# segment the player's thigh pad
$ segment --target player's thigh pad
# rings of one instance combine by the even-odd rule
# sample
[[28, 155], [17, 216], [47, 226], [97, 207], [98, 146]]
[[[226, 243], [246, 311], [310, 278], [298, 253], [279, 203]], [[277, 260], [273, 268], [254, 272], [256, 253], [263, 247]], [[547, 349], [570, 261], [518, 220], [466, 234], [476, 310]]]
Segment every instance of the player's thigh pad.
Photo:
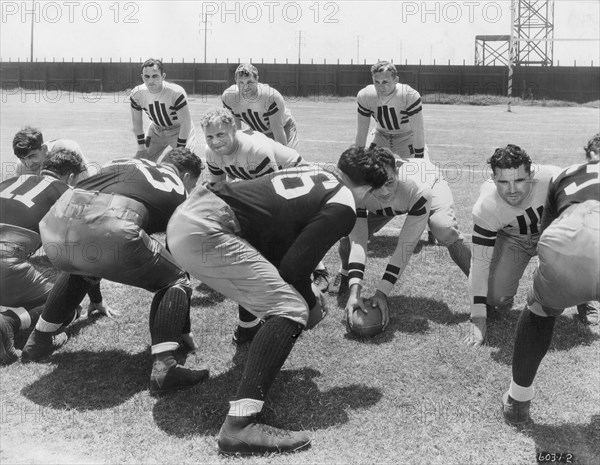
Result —
[[525, 237], [515, 237], [499, 231], [497, 237], [490, 267], [487, 302], [490, 305], [497, 305], [515, 296], [518, 289], [519, 282], [531, 258], [536, 255], [536, 241]]
[[235, 216], [229, 207], [218, 208], [211, 212], [196, 204], [197, 208], [177, 210], [171, 219], [167, 231], [169, 248], [175, 258], [185, 270], [215, 290], [238, 303], [259, 318], [277, 315], [282, 316], [305, 325], [308, 317], [308, 307], [305, 301], [297, 291], [282, 279], [276, 267], [269, 262], [252, 246], [238, 236], [239, 230]]
[[532, 290], [528, 299], [530, 303], [538, 302], [545, 308], [560, 310], [592, 300], [600, 300], [600, 209], [598, 201], [588, 201], [581, 204], [571, 205], [561, 216], [548, 226], [542, 235], [538, 244], [539, 265], [534, 275]]
[[454, 203], [452, 193], [448, 184], [445, 180], [439, 179], [434, 185], [432, 189], [432, 202], [428, 224], [430, 229], [437, 240], [444, 246], [448, 246], [463, 238], [459, 230], [454, 207]]

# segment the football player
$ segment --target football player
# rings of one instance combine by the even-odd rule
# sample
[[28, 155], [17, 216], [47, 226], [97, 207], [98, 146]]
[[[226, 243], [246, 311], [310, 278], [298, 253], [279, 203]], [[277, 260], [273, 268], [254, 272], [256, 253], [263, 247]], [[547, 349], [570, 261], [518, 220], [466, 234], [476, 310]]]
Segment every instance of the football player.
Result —
[[347, 276], [342, 278], [341, 294], [350, 289], [350, 294], [345, 307], [347, 318], [351, 316], [353, 310], [358, 307], [367, 312], [361, 292], [365, 270], [367, 246], [369, 237], [398, 215], [408, 214], [399, 235], [396, 249], [392, 255], [375, 293], [370, 299], [371, 305], [379, 307], [382, 313], [383, 329], [389, 324], [388, 295], [403, 272], [411, 257], [414, 249], [427, 224], [432, 205], [432, 189], [422, 178], [418, 165], [411, 161], [398, 161], [388, 148], [378, 148], [367, 151], [386, 169], [387, 180], [382, 188], [367, 194], [357, 206], [357, 219], [356, 224], [349, 237], [341, 241], [339, 249], [343, 269], [348, 270]]
[[468, 345], [481, 346], [486, 339], [488, 310], [493, 312], [494, 306], [501, 310], [511, 309], [519, 282], [531, 258], [537, 254], [537, 246], [540, 234], [540, 224], [549, 183], [553, 175], [558, 174], [559, 168], [547, 165], [532, 165], [531, 159], [525, 150], [515, 145], [510, 144], [505, 147], [497, 149], [488, 161], [492, 171], [492, 177], [481, 186], [479, 197], [472, 210], [473, 221], [474, 225], [472, 239], [473, 245], [471, 269], [469, 277], [469, 293], [471, 313], [471, 326], [465, 341]]
[[534, 394], [533, 382], [539, 366], [550, 345], [556, 318], [566, 307], [581, 304], [587, 300], [600, 299], [600, 181], [598, 156], [600, 152], [600, 134], [596, 134], [589, 142], [586, 148], [588, 162], [566, 168], [553, 178], [549, 188], [541, 224], [541, 235], [538, 245], [539, 264], [534, 273], [533, 282], [528, 293], [527, 304], [521, 314], [517, 325], [512, 364], [512, 380], [509, 388], [503, 397], [503, 411], [505, 420], [511, 424], [520, 425], [530, 421], [529, 410]]
[[[34, 324], [41, 311], [53, 285], [52, 273], [38, 271], [29, 260], [30, 256], [38, 250], [41, 245], [39, 230], [39, 222], [58, 199], [70, 186], [86, 167], [78, 153], [60, 147], [45, 155], [38, 170], [39, 174], [26, 174], [8, 179], [0, 184], [0, 242], [2, 246], [0, 252], [0, 305], [13, 308], [0, 312], [0, 334], [2, 338], [0, 345], [0, 363], [7, 364], [16, 361], [19, 355], [14, 346], [14, 336], [21, 330], [25, 330]], [[90, 312], [97, 308], [103, 313], [110, 316], [115, 312], [103, 304], [99, 287], [90, 294]], [[74, 312], [66, 323], [70, 323], [76, 313]]]
[[31, 126], [27, 126], [16, 133], [13, 139], [12, 145], [15, 156], [19, 159], [14, 174], [16, 176], [34, 174], [39, 174], [44, 160], [53, 149], [66, 149], [75, 152], [82, 160], [83, 164], [83, 168], [75, 179], [74, 184], [89, 176], [92, 166], [83, 153], [81, 148], [77, 142], [69, 139], [55, 139], [44, 143], [43, 135], [40, 130]]
[[[396, 216], [411, 210], [413, 203], [418, 201], [422, 183], [431, 191], [431, 201], [427, 223], [435, 238], [448, 249], [450, 256], [467, 277], [469, 275], [471, 251], [459, 229], [454, 210], [454, 200], [449, 186], [436, 166], [427, 159], [420, 160], [414, 159], [394, 159], [394, 154], [387, 148], [371, 149], [376, 157], [389, 168], [390, 176], [389, 187], [390, 195], [379, 198], [369, 195], [365, 197], [366, 205], [359, 207], [357, 225], [350, 238], [342, 238], [338, 249], [341, 261], [341, 268], [332, 285], [332, 293], [345, 294], [349, 289], [349, 276], [353, 276], [352, 282], [356, 286], [347, 307], [349, 312], [357, 302], [359, 289], [364, 272], [364, 263], [368, 239]], [[419, 228], [412, 230], [411, 224], [423, 218], [409, 213], [409, 223], [406, 230], [402, 229], [396, 250], [387, 267], [394, 270], [393, 274], [386, 273], [380, 286], [381, 292], [377, 294], [379, 301], [392, 290], [389, 282], [393, 285], [408, 262], [409, 257], [400, 265], [401, 257], [408, 248]], [[353, 253], [351, 258], [351, 240]], [[350, 274], [349, 267], [353, 270]]]
[[296, 149], [298, 144], [297, 130], [296, 123], [282, 96], [278, 91], [267, 84], [258, 83], [258, 71], [256, 67], [249, 63], [239, 65], [235, 72], [235, 84], [224, 91], [222, 95], [223, 106], [232, 112], [238, 129], [242, 129], [242, 121], [255, 131], [262, 133], [283, 145]]
[[242, 305], [258, 318], [266, 319], [250, 346], [244, 372], [228, 414], [218, 436], [219, 451], [226, 454], [258, 454], [294, 451], [308, 446], [311, 440], [305, 433], [286, 431], [257, 423], [256, 416], [262, 408], [271, 386], [303, 329], [313, 327], [326, 313], [324, 296], [311, 283], [310, 276], [316, 265], [335, 242], [350, 232], [355, 222], [355, 205], [369, 189], [380, 187], [386, 180], [386, 171], [361, 149], [351, 148], [342, 154], [337, 166], [327, 170], [314, 166], [300, 167], [276, 172], [253, 180], [236, 183], [218, 183], [208, 189], [200, 185], [172, 217], [167, 229], [168, 245], [176, 260], [187, 270], [212, 288]]
[[192, 386], [209, 376], [206, 369], [195, 370], [185, 369], [177, 364], [174, 353], [181, 341], [191, 349], [196, 349], [190, 330], [190, 304], [191, 286], [187, 274], [174, 260], [164, 246], [149, 235], [165, 231], [169, 219], [175, 208], [185, 200], [187, 194], [196, 184], [202, 169], [200, 159], [186, 148], [178, 148], [167, 153], [161, 166], [147, 160], [130, 159], [117, 159], [102, 167], [99, 172], [78, 184], [77, 188], [62, 195], [40, 223], [40, 233], [45, 251], [53, 264], [64, 271], [51, 291], [40, 319], [23, 350], [22, 359], [26, 361], [38, 361], [50, 355], [55, 348], [50, 343], [52, 334], [59, 329], [65, 317], [82, 299], [89, 287], [103, 278], [116, 282], [145, 289], [155, 294], [150, 311], [151, 352], [154, 358], [150, 386], [151, 394], [158, 394]]
[[424, 126], [420, 94], [408, 85], [399, 83], [395, 65], [386, 61], [378, 61], [371, 69], [373, 83], [360, 90], [357, 96], [358, 109], [357, 120], [356, 146], [365, 147], [369, 130], [371, 116], [375, 119], [376, 124], [371, 134], [372, 141], [370, 147], [385, 147], [401, 158], [423, 158], [425, 154]]
[[[170, 148], [185, 147], [194, 152], [196, 141], [194, 126], [191, 119], [186, 92], [180, 85], [165, 81], [166, 75], [163, 64], [160, 60], [151, 58], [142, 63], [141, 76], [144, 83], [134, 88], [130, 95], [130, 102], [133, 131], [138, 143], [138, 150], [134, 158], [144, 158], [156, 162], [163, 153]], [[142, 111], [147, 115], [151, 122], [145, 135], [143, 129], [143, 116]]]
[[[237, 128], [233, 114], [229, 110], [221, 108], [212, 108], [201, 116], [200, 125], [205, 135], [206, 142], [205, 155], [209, 173], [207, 179], [209, 183], [223, 181], [228, 178], [245, 180], [252, 179], [283, 169], [297, 166], [304, 161], [296, 150], [279, 143], [258, 132], [250, 132], [242, 131]], [[240, 344], [250, 341], [254, 336], [262, 321], [240, 307], [238, 324], [234, 332], [233, 341]], [[329, 274], [324, 264], [320, 262], [314, 273], [315, 283], [323, 293], [329, 285]]]

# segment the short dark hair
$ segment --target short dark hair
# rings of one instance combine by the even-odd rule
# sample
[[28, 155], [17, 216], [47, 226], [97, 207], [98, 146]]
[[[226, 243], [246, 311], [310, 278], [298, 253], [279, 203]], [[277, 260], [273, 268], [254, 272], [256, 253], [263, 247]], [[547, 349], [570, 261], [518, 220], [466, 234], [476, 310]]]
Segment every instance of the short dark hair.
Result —
[[503, 148], [497, 148], [492, 156], [486, 161], [490, 165], [495, 176], [496, 173], [496, 169], [516, 169], [523, 165], [527, 173], [530, 174], [532, 161], [531, 159], [525, 150], [516, 145], [510, 144]]
[[41, 170], [50, 171], [60, 176], [71, 174], [77, 175], [86, 169], [82, 157], [74, 151], [64, 148], [57, 148], [50, 151], [42, 162]]
[[171, 150], [166, 154], [162, 160], [161, 164], [172, 164], [177, 168], [181, 175], [186, 172], [189, 172], [193, 177], [198, 178], [200, 175], [204, 166], [200, 158], [192, 151], [184, 147], [180, 147]]
[[600, 155], [600, 133], [597, 133], [588, 141], [586, 146], [584, 148], [586, 159], [590, 160], [592, 159], [592, 155], [591, 154], [593, 151], [596, 155]]
[[156, 65], [162, 74], [164, 73], [164, 66], [161, 60], [152, 58], [149, 58], [142, 64], [141, 69], [142, 74], [145, 67], [152, 67]]
[[43, 136], [40, 130], [30, 126], [26, 126], [15, 134], [12, 144], [14, 154], [19, 158], [23, 158], [31, 151], [41, 149], [43, 142]]
[[351, 146], [342, 153], [337, 165], [338, 169], [348, 176], [353, 183], [359, 186], [369, 185], [375, 188], [381, 187], [387, 180], [387, 173], [383, 164], [373, 156], [372, 152], [368, 152], [363, 147]]
[[372, 66], [370, 70], [372, 75], [383, 72], [389, 71], [391, 72], [393, 77], [397, 77], [397, 70], [394, 64], [390, 62], [382, 60], [380, 60]]

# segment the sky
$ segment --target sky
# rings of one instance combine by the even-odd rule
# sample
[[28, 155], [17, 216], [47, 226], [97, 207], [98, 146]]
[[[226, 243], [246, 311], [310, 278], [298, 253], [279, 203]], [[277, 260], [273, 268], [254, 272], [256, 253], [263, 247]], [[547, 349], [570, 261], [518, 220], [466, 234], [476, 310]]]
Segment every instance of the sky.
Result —
[[[510, 34], [510, 0], [420, 1], [260, 1], [252, 2], [188, 1], [1, 1], [0, 57], [2, 61], [30, 60], [31, 23], [34, 19], [33, 57], [38, 60], [131, 61], [138, 62], [152, 56], [168, 61], [205, 61], [212, 62], [240, 61], [267, 62], [303, 62], [327, 63], [374, 62], [378, 59], [388, 59], [397, 63], [448, 64], [474, 64], [475, 35]], [[583, 41], [558, 41], [554, 43], [554, 64], [599, 66], [600, 44], [599, 38], [600, 4], [597, 0], [554, 0], [554, 38], [559, 39], [596, 39]]]

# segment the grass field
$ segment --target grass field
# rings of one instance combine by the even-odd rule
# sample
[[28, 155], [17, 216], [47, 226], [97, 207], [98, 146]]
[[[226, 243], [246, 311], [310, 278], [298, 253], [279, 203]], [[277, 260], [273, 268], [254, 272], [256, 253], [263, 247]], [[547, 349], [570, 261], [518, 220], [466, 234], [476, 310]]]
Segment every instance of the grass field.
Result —
[[[274, 385], [264, 410], [266, 422], [284, 428], [308, 430], [313, 437], [313, 448], [299, 454], [244, 459], [244, 463], [269, 464], [513, 464], [536, 463], [536, 452], [573, 453], [572, 463], [597, 464], [600, 453], [600, 337], [574, 320], [572, 308], [558, 319], [552, 346], [538, 374], [532, 414], [535, 423], [523, 432], [503, 424], [499, 401], [509, 382], [514, 329], [534, 264], [526, 270], [514, 308], [489, 323], [489, 344], [479, 349], [468, 348], [461, 342], [468, 329], [467, 281], [442, 247], [424, 245], [413, 258], [390, 298], [392, 313], [388, 331], [368, 341], [347, 337], [337, 298], [328, 295], [333, 312], [319, 327], [302, 335]], [[71, 328], [72, 340], [45, 364], [14, 365], [0, 369], [0, 463], [99, 463], [160, 464], [243, 463], [217, 455], [216, 436], [240, 377], [247, 350], [236, 350], [230, 341], [236, 318], [236, 304], [203, 287], [192, 298], [192, 325], [201, 349], [187, 360], [189, 367], [204, 361], [211, 367], [211, 379], [191, 390], [156, 399], [147, 392], [151, 364], [147, 323], [151, 293], [104, 281], [104, 298], [123, 314], [118, 319], [86, 318]], [[424, 106], [426, 136], [432, 160], [439, 164], [451, 185], [461, 229], [468, 233], [472, 227], [470, 212], [487, 172], [485, 162], [496, 147], [512, 143], [523, 146], [536, 162], [563, 166], [583, 161], [582, 145], [600, 128], [598, 108], [517, 106], [508, 114], [505, 106], [429, 105]], [[9, 176], [13, 168], [12, 135], [26, 123], [42, 128], [46, 139], [67, 138], [78, 140], [88, 158], [101, 164], [113, 158], [134, 155], [136, 144], [124, 95], [85, 100], [82, 96], [4, 95], [0, 116], [2, 177]], [[300, 153], [309, 161], [333, 162], [354, 139], [356, 106], [352, 99], [289, 102], [300, 128]], [[371, 241], [367, 274], [367, 289], [372, 291], [395, 245], [398, 219]], [[197, 97], [190, 102], [193, 120], [219, 99]], [[335, 249], [324, 258], [332, 273], [340, 266]]]

